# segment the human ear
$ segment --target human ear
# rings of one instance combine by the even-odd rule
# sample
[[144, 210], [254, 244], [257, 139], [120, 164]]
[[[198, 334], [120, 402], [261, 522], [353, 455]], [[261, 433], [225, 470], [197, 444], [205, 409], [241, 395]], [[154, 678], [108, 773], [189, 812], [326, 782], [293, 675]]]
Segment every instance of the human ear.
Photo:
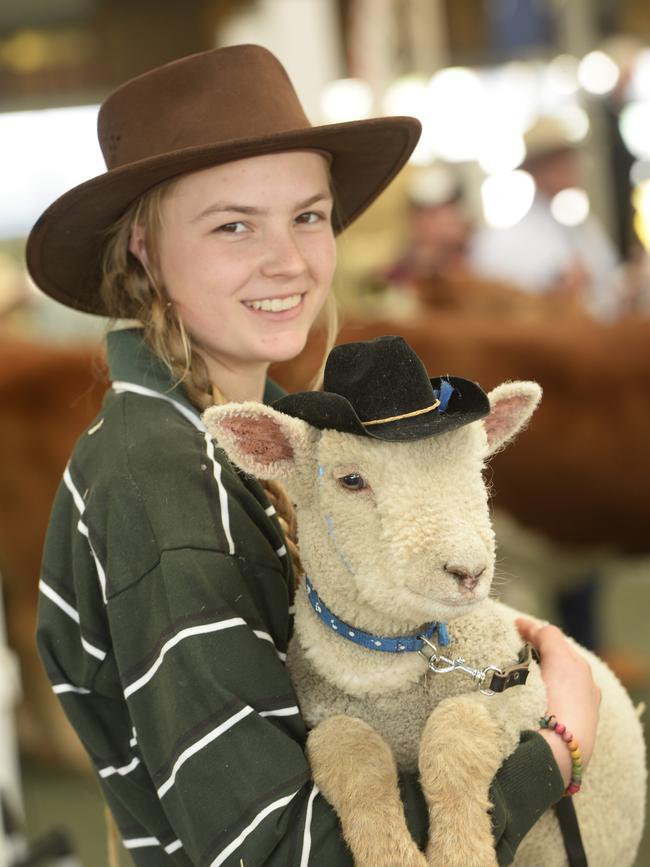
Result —
[[142, 264], [146, 269], [149, 265], [146, 247], [145, 232], [144, 226], [140, 224], [136, 224], [132, 226], [128, 246], [129, 250]]

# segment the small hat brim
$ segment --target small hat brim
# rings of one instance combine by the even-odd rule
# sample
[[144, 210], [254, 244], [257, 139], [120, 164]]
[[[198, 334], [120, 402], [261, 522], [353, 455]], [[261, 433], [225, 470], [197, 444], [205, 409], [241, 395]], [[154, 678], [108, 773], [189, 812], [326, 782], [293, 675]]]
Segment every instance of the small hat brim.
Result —
[[248, 157], [291, 150], [312, 149], [325, 151], [332, 156], [331, 173], [336, 203], [333, 231], [338, 233], [360, 215], [383, 190], [405, 164], [417, 143], [421, 129], [419, 122], [410, 116], [370, 119], [283, 132], [262, 138], [242, 139], [180, 150], [116, 168], [85, 182], [62, 195], [38, 219], [28, 238], [26, 255], [29, 272], [41, 290], [61, 303], [80, 311], [110, 316], [112, 311], [105, 310], [98, 291], [101, 280], [101, 257], [107, 230], [135, 199], [154, 186], [177, 175]]
[[[430, 438], [456, 429], [486, 416], [490, 410], [489, 398], [476, 383], [462, 378], [450, 376], [443, 378], [455, 388], [444, 412], [437, 409], [421, 414], [369, 426], [365, 426], [346, 397], [332, 392], [305, 392], [286, 395], [272, 404], [274, 409], [304, 421], [319, 430], [334, 430], [391, 442], [404, 442]], [[439, 391], [442, 377], [430, 379], [432, 390]]]

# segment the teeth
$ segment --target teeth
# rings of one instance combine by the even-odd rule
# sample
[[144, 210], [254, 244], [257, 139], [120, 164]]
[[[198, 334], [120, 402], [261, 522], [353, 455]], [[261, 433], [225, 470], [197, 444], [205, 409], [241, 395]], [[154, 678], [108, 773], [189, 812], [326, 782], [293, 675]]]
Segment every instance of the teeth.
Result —
[[246, 306], [256, 310], [275, 312], [285, 311], [295, 307], [301, 302], [301, 295], [298, 294], [284, 298], [275, 298], [244, 302]]

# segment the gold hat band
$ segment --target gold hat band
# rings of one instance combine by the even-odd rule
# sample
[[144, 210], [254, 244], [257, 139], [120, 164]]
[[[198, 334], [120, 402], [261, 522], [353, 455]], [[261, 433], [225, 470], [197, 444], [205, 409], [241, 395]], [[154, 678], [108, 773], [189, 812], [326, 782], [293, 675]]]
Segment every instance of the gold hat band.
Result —
[[362, 422], [362, 426], [369, 426], [386, 423], [417, 416], [437, 409], [440, 404], [440, 400], [436, 400], [433, 404], [425, 408], [400, 415]]

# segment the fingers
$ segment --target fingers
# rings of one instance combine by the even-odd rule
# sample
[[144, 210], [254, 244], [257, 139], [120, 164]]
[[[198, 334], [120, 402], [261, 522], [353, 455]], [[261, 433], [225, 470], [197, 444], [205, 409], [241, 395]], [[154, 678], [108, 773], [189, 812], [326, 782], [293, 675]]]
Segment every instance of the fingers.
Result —
[[543, 656], [556, 650], [560, 647], [565, 651], [569, 646], [562, 631], [557, 627], [553, 625], [536, 622], [527, 618], [517, 618], [516, 625], [523, 639], [530, 642], [539, 652]]

